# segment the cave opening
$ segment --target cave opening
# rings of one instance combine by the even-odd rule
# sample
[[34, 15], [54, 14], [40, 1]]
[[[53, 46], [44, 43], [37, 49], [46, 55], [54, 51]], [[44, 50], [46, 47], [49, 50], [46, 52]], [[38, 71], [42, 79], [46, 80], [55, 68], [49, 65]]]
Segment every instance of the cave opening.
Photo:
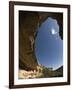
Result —
[[60, 29], [59, 31], [60, 27], [57, 20], [51, 17], [48, 17], [41, 25], [38, 29], [37, 32], [38, 30], [37, 35], [35, 41], [35, 54], [39, 65], [40, 64], [43, 66], [51, 68], [56, 69], [63, 65], [63, 41], [59, 33]]

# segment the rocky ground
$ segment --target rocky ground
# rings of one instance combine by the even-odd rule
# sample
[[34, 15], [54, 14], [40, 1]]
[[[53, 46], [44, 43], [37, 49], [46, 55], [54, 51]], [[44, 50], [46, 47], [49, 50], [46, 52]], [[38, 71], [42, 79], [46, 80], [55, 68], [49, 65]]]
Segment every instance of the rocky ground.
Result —
[[31, 79], [29, 78], [33, 79], [31, 78], [36, 78], [42, 75], [42, 73], [34, 71], [31, 71], [19, 70], [19, 76], [18, 74], [20, 80], [21, 79]]
[[38, 78], [42, 78], [55, 77], [63, 77], [63, 66], [59, 67], [58, 69], [54, 70], [52, 68], [48, 68], [43, 66], [37, 66], [37, 70], [32, 70], [28, 71], [21, 69], [19, 69], [19, 71], [18, 75], [19, 79], [29, 79]]

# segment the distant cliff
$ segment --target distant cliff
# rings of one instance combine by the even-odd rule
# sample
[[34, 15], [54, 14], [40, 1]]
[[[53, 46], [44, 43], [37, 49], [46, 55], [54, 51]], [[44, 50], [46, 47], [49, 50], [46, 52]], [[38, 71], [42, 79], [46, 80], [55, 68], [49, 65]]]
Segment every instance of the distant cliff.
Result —
[[61, 77], [62, 75], [63, 77], [63, 66], [59, 67], [59, 68], [55, 70], [57, 76]]

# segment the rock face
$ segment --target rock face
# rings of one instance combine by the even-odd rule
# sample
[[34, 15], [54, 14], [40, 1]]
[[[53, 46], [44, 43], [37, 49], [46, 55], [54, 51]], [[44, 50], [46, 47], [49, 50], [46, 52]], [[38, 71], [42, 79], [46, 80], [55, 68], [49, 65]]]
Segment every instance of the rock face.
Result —
[[52, 13], [54, 14], [50, 13], [36, 12], [29, 12], [23, 11], [19, 11], [19, 68], [27, 70], [33, 70], [37, 69], [38, 63], [37, 58], [36, 60], [35, 54], [34, 47], [35, 49], [34, 44], [34, 42], [38, 31], [37, 31], [40, 26], [48, 17], [52, 17], [58, 20], [59, 22], [58, 23], [60, 26], [60, 36], [62, 40], [63, 38], [63, 30], [62, 32], [63, 28], [63, 25], [62, 27], [63, 24], [62, 25], [63, 22], [63, 17], [61, 12], [61, 15], [56, 13]]
[[35, 67], [39, 64], [38, 63], [35, 56], [34, 49], [34, 43], [35, 33], [38, 26], [38, 15], [34, 14], [36, 13], [33, 13], [29, 12], [31, 13], [25, 12], [20, 12], [20, 16], [19, 21], [20, 19], [19, 23], [20, 21], [19, 26], [20, 24], [19, 31], [20, 29], [19, 34], [19, 57], [20, 61], [19, 65], [20, 63], [20, 68], [22, 68], [26, 70], [31, 70], [32, 69], [33, 70], [37, 68]]

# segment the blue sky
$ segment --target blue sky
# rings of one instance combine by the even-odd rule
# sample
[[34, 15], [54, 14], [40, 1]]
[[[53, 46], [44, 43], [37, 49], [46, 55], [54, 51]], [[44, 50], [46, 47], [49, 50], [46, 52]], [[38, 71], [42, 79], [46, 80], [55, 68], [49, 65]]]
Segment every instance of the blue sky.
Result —
[[59, 26], [56, 20], [50, 17], [46, 19], [38, 29], [38, 33], [35, 41], [35, 51], [36, 57], [39, 63], [47, 67], [53, 67], [53, 69], [55, 69], [61, 66], [62, 64], [63, 66], [63, 39], [62, 41], [59, 35]]

